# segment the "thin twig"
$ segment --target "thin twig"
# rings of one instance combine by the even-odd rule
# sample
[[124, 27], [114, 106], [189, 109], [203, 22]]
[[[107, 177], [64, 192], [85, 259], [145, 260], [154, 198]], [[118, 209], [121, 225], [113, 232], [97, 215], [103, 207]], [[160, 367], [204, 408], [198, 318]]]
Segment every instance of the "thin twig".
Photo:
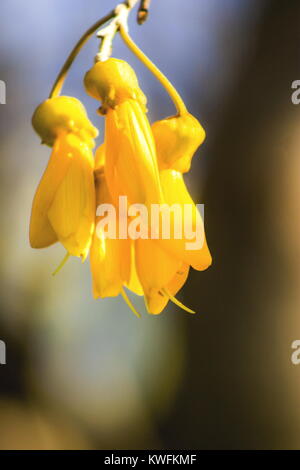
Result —
[[69, 55], [63, 66], [60, 71], [56, 80], [53, 86], [49, 96], [51, 98], [59, 95], [67, 74], [74, 60], [83, 46], [96, 31], [103, 25], [113, 18], [116, 12], [113, 10], [94, 24], [94, 25], [90, 27], [77, 43]]
[[130, 13], [139, 1], [140, 0], [127, 0], [117, 5], [115, 9], [115, 13], [114, 17], [107, 26], [98, 31], [97, 35], [101, 40], [98, 53], [95, 58], [95, 62], [99, 62], [105, 61], [111, 56], [113, 48], [113, 41], [115, 36], [119, 29], [119, 25], [122, 24], [128, 29], [128, 17]]

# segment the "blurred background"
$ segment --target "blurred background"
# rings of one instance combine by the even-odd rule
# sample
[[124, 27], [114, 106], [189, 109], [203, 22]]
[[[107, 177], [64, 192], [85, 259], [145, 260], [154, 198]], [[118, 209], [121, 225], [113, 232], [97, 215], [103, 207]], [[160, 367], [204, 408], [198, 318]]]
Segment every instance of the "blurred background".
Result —
[[[179, 298], [199, 313], [192, 317], [170, 305], [159, 317], [147, 315], [139, 298], [135, 300], [144, 317], [138, 321], [120, 299], [92, 300], [88, 261], [82, 266], [79, 260], [72, 258], [54, 279], [51, 275], [65, 253], [60, 245], [38, 251], [29, 248], [28, 229], [32, 198], [50, 154], [49, 149], [41, 146], [31, 127], [31, 116], [36, 106], [46, 98], [61, 66], [72, 47], [86, 29], [115, 6], [116, 0], [2, 0], [0, 8], [0, 77], [7, 85], [7, 105], [0, 105], [1, 282], [0, 287], [0, 337], [7, 345], [7, 365], [0, 365], [0, 449], [300, 449], [300, 368], [291, 363], [291, 343], [300, 337], [300, 109], [291, 102], [291, 82], [300, 78], [300, 3], [296, 0], [153, 0], [149, 19], [144, 26], [137, 26], [134, 13], [130, 19], [131, 35], [179, 89], [191, 113], [198, 117], [207, 132], [207, 139], [194, 159], [192, 169], [186, 179], [195, 201], [205, 203], [206, 231], [214, 265], [203, 273], [193, 271]], [[173, 107], [163, 89], [117, 38], [113, 55], [129, 61], [136, 71], [149, 103], [149, 117], [151, 121], [173, 114]], [[65, 84], [64, 94], [76, 96], [83, 101], [94, 124], [103, 129], [102, 118], [96, 114], [98, 103], [84, 93], [82, 77], [90, 67], [97, 50], [97, 41], [94, 37], [82, 50]]]

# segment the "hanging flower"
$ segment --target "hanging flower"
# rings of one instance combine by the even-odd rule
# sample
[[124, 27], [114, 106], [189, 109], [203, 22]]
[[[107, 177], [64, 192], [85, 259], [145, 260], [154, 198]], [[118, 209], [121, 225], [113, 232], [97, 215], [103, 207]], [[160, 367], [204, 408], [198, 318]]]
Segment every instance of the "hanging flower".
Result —
[[96, 63], [86, 75], [84, 80], [87, 93], [103, 102], [99, 112], [105, 115], [105, 157], [104, 170], [108, 187], [114, 201], [117, 202], [120, 196], [127, 196], [129, 204], [139, 203], [146, 204], [149, 208], [151, 203], [162, 203], [162, 193], [160, 184], [154, 138], [146, 114], [146, 99], [139, 87], [137, 78], [132, 68], [124, 61], [112, 58], [106, 61]]
[[33, 116], [33, 125], [45, 144], [54, 147], [47, 167], [38, 187], [33, 201], [30, 224], [30, 243], [33, 248], [44, 248], [60, 240], [70, 255], [86, 258], [90, 246], [95, 220], [95, 195], [93, 171], [94, 163], [92, 148], [98, 132], [88, 119], [83, 105], [74, 98], [62, 96], [47, 100], [38, 107]]
[[[179, 209], [179, 214], [184, 214], [184, 219], [176, 220], [176, 213], [170, 212], [170, 227], [180, 229], [181, 237], [177, 239], [173, 230], [168, 238], [163, 238], [160, 231], [157, 240], [144, 240], [140, 239], [135, 242], [136, 260], [136, 269], [143, 288], [147, 308], [150, 313], [156, 314], [161, 312], [170, 299], [181, 307], [191, 312], [174, 297], [187, 280], [190, 266], [198, 270], [205, 270], [211, 265], [211, 256], [207, 245], [202, 218], [185, 185], [182, 173], [173, 169], [165, 169], [160, 171], [160, 180], [167, 209], [175, 206]], [[159, 166], [167, 167], [166, 158], [162, 163], [161, 158], [168, 156], [170, 165], [181, 160], [187, 162], [187, 158], [192, 158], [191, 148], [197, 149], [198, 135], [191, 132], [189, 138], [185, 137], [181, 140], [182, 134], [182, 127], [172, 124], [171, 128], [166, 128], [164, 120], [156, 140], [156, 144]], [[178, 142], [183, 157], [173, 158], [171, 149], [164, 153], [161, 148], [162, 142], [163, 149], [168, 137], [171, 142]], [[184, 228], [188, 226], [192, 236], [186, 237]], [[160, 228], [163, 225], [160, 218]], [[176, 146], [174, 146], [175, 154], [177, 151]], [[160, 126], [157, 122], [156, 130]], [[188, 135], [187, 128], [184, 133]], [[190, 209], [185, 213], [185, 208]]]

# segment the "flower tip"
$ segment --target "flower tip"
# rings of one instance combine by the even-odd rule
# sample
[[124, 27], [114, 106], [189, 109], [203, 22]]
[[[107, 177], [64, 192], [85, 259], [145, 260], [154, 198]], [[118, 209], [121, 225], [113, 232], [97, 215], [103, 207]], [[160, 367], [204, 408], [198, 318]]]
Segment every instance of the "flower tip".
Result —
[[[161, 301], [157, 301], [157, 297], [150, 295], [145, 295], [144, 299], [146, 308], [148, 313], [148, 314], [156, 316], [156, 315], [160, 315], [166, 306], [167, 302], [168, 304], [168, 299], [164, 299], [166, 300], [162, 302]], [[164, 296], [165, 298], [165, 294], [160, 294]]]

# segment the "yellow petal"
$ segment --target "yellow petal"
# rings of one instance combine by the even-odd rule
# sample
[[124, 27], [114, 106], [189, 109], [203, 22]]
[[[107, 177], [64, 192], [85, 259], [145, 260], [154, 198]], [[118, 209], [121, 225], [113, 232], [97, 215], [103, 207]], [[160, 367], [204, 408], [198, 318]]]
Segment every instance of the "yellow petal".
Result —
[[177, 293], [185, 283], [187, 279], [189, 271], [189, 266], [185, 264], [181, 264], [183, 265], [177, 270], [172, 279], [166, 286], [158, 290], [152, 290], [150, 295], [148, 296], [147, 303], [148, 310], [153, 314], [160, 314], [167, 304], [170, 299], [170, 294], [174, 297]]
[[145, 204], [149, 207], [150, 203], [160, 203], [162, 200], [162, 194], [159, 177], [154, 140], [149, 123], [145, 114], [138, 103], [132, 100], [128, 100], [118, 106], [113, 110], [109, 110], [106, 117], [105, 140], [106, 157], [105, 166], [105, 172], [108, 186], [114, 200], [117, 201], [119, 196], [128, 196], [128, 204], [140, 203]]
[[182, 262], [182, 264], [178, 270], [175, 274], [171, 281], [167, 284], [166, 288], [168, 292], [170, 292], [174, 297], [177, 293], [185, 283], [188, 277], [189, 271], [190, 266]]
[[[203, 270], [210, 266], [212, 259], [207, 245], [202, 218], [185, 185], [182, 174], [174, 170], [165, 170], [160, 173], [161, 182], [166, 202], [170, 206], [177, 204], [181, 207], [183, 216], [181, 229], [183, 238], [177, 239], [171, 234], [170, 240], [160, 238], [158, 241], [162, 247], [174, 256], [178, 257], [183, 262], [190, 265], [198, 270]], [[184, 223], [188, 222], [192, 232], [196, 234], [193, 239], [188, 239], [185, 233]], [[198, 245], [197, 249], [191, 249], [191, 243], [195, 246], [198, 239]], [[171, 217], [171, 225], [175, 227], [174, 217]], [[186, 204], [191, 212], [187, 212]]]
[[105, 160], [105, 146], [106, 145], [102, 144], [97, 149], [95, 153], [95, 170], [99, 170], [104, 168]]
[[192, 157], [205, 138], [205, 132], [198, 120], [190, 114], [188, 113], [182, 115], [172, 117], [156, 122], [152, 125], [152, 130], [155, 140], [157, 151], [158, 164], [160, 169], [174, 169], [183, 173], [189, 171], [191, 164]]
[[56, 191], [52, 204], [48, 211], [48, 218], [59, 240], [71, 255], [86, 258], [91, 243], [92, 235], [94, 230], [95, 210], [95, 194], [93, 168], [94, 166], [93, 156], [90, 148], [77, 137], [70, 134], [68, 136], [68, 151], [64, 158], [68, 158], [70, 162], [68, 169], [65, 175]]
[[131, 253], [130, 272], [130, 276], [129, 280], [126, 284], [126, 287], [130, 290], [137, 295], [141, 296], [144, 295], [143, 287], [142, 286], [138, 277], [137, 271], [136, 269], [135, 248], [135, 243], [133, 240], [131, 243]]
[[[130, 245], [131, 243], [129, 239], [112, 239], [106, 237], [104, 231], [99, 229], [99, 223], [103, 217], [96, 217], [96, 227], [93, 238], [90, 254], [90, 260], [93, 285], [94, 298], [120, 295], [122, 291], [122, 285], [129, 281], [130, 269]], [[96, 172], [96, 202], [98, 207], [101, 204], [111, 204], [112, 202], [105, 178], [104, 173]], [[118, 232], [118, 225], [117, 230], [116, 235]]]
[[49, 221], [48, 216], [48, 211], [54, 199], [56, 192], [68, 169], [72, 159], [68, 155], [70, 146], [69, 143], [70, 138], [66, 135], [62, 135], [56, 142], [53, 149], [49, 162], [40, 182], [34, 197], [31, 214], [30, 225], [30, 243], [33, 248], [44, 248], [58, 241], [58, 238]]
[[145, 111], [146, 98], [139, 86], [137, 77], [134, 71], [127, 62], [114, 58], [107, 59], [109, 60], [97, 62], [85, 75], [84, 82], [87, 93], [93, 97], [102, 101], [101, 113], [106, 113], [108, 108], [113, 108], [125, 101], [131, 99], [136, 100], [143, 108]]
[[183, 263], [165, 251], [156, 241], [149, 239], [145, 240], [139, 239], [135, 241], [136, 259], [136, 267], [138, 276], [144, 292], [146, 305], [149, 313], [158, 314], [163, 310], [169, 299], [161, 292], [162, 288], [171, 284], [177, 272], [179, 272]]
[[90, 258], [93, 286], [93, 293], [95, 298], [102, 297], [100, 298], [117, 296], [121, 293], [122, 285], [127, 282], [128, 276], [127, 270], [130, 262], [130, 247], [128, 240], [110, 239], [104, 237], [104, 235], [101, 237], [94, 232], [90, 253]]

